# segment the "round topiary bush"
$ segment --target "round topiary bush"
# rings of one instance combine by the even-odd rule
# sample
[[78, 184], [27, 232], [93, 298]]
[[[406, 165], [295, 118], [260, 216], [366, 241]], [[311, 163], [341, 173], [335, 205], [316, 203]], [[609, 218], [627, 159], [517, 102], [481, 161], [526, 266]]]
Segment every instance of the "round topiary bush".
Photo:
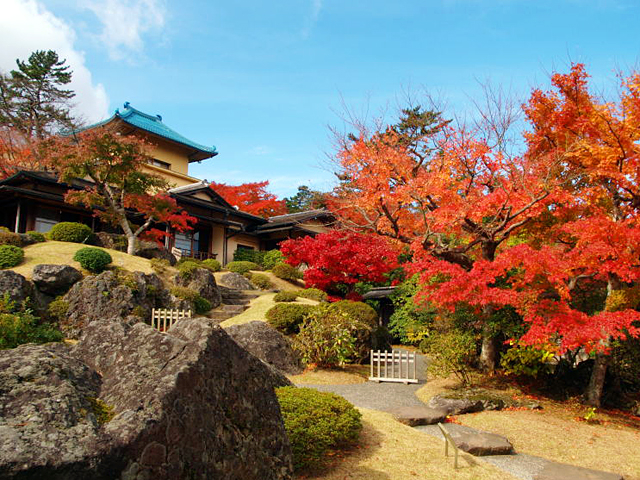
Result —
[[46, 241], [44, 234], [34, 231], [27, 231], [26, 234], [27, 235], [36, 243], [41, 243]]
[[343, 398], [333, 393], [321, 392], [311, 388], [279, 387], [276, 391], [287, 434], [292, 448], [294, 468], [298, 471], [318, 464], [329, 450], [333, 450], [351, 446], [357, 442], [362, 426], [360, 413], [353, 405]]
[[366, 303], [347, 300], [341, 300], [330, 305], [330, 308], [336, 310], [346, 313], [352, 318], [374, 327], [378, 325], [378, 315], [374, 309]]
[[318, 301], [321, 302], [328, 302], [328, 294], [320, 289], [314, 288], [306, 288], [308, 289], [301, 290], [297, 292], [298, 296], [300, 297]]
[[292, 302], [296, 300], [298, 296], [298, 292], [297, 291], [289, 290], [285, 290], [278, 293], [274, 296], [274, 301], [277, 302]]
[[254, 262], [244, 261], [234, 261], [226, 264], [226, 269], [232, 272], [241, 274], [243, 275], [247, 273], [252, 270], [262, 270], [260, 266]]
[[222, 269], [221, 264], [218, 260], [214, 259], [207, 259], [202, 262], [202, 266], [212, 271], [213, 272], [218, 272]]
[[93, 273], [100, 273], [106, 269], [106, 268], [112, 261], [111, 255], [107, 252], [98, 248], [86, 247], [78, 250], [72, 259], [76, 261], [85, 269]]
[[268, 290], [274, 288], [274, 286], [269, 277], [266, 274], [252, 273], [249, 279], [253, 285], [263, 290]]
[[17, 246], [13, 245], [0, 245], [0, 269], [4, 269], [9, 268], [16, 266], [22, 262], [24, 258], [24, 253], [23, 249]]
[[286, 280], [290, 281], [294, 281], [302, 278], [303, 274], [296, 268], [288, 264], [284, 263], [277, 263], [272, 269], [272, 273], [277, 277]]
[[262, 264], [265, 269], [268, 270], [272, 269], [276, 264], [283, 263], [285, 258], [283, 254], [279, 250], [275, 249], [274, 250], [270, 250], [265, 253], [262, 260]]
[[195, 271], [199, 268], [201, 268], [200, 264], [194, 261], [187, 261], [180, 263], [177, 267], [179, 272], [179, 276], [183, 279], [188, 280], [192, 278]]
[[277, 304], [267, 311], [266, 316], [268, 323], [273, 327], [285, 334], [297, 333], [302, 322], [305, 316], [311, 313], [316, 307], [312, 305], [284, 303]]
[[67, 242], [82, 243], [89, 243], [93, 237], [93, 233], [90, 227], [82, 223], [70, 222], [61, 222], [53, 226], [49, 233], [49, 237], [51, 240]]
[[8, 231], [8, 229], [2, 229], [0, 232], [0, 245], [11, 245], [21, 247], [21, 239], [19, 234]]
[[193, 301], [194, 305], [194, 310], [196, 314], [203, 315], [211, 310], [211, 304], [208, 300], [204, 298], [199, 295], [197, 295]]

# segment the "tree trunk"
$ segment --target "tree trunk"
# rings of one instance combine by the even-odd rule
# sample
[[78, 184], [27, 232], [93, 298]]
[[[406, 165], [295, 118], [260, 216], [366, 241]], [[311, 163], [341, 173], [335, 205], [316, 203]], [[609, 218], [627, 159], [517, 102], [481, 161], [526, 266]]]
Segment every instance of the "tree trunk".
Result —
[[497, 365], [498, 353], [498, 342], [491, 327], [490, 328], [489, 321], [494, 309], [489, 305], [485, 305], [482, 310], [484, 319], [484, 324], [482, 332], [482, 341], [480, 359], [480, 367], [485, 371], [489, 373], [493, 373]]
[[606, 374], [609, 363], [609, 359], [608, 355], [601, 353], [597, 353], [591, 375], [590, 381], [585, 394], [585, 403], [595, 407], [600, 407]]
[[126, 235], [128, 243], [127, 248], [127, 253], [130, 255], [135, 255], [137, 251], [137, 238], [133, 235]]

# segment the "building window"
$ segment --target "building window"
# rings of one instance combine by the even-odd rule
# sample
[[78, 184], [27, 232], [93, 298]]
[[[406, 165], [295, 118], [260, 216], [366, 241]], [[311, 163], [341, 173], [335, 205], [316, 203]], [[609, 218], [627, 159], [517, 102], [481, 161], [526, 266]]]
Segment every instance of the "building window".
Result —
[[195, 252], [199, 251], [199, 231], [194, 233], [175, 233], [175, 242], [174, 246], [182, 250], [187, 250], [191, 252]]
[[148, 162], [152, 165], [161, 168], [169, 170], [171, 169], [171, 164], [167, 162], [166, 162], [153, 158]]
[[49, 232], [54, 225], [60, 221], [59, 212], [53, 210], [47, 209], [39, 209], [36, 214], [35, 223], [35, 231], [42, 233]]

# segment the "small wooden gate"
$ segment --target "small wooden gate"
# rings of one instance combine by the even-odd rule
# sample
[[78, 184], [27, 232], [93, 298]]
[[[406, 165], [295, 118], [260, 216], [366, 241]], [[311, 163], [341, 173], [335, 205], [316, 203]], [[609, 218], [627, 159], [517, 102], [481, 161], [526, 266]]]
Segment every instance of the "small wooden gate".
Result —
[[416, 362], [417, 358], [416, 353], [403, 350], [383, 351], [375, 351], [371, 350], [371, 373], [369, 380], [380, 382], [399, 382], [407, 384], [412, 383], [418, 383], [416, 372], [417, 367]]
[[153, 308], [152, 313], [151, 326], [165, 333], [174, 323], [180, 319], [191, 317], [191, 310], [165, 309], [157, 309]]

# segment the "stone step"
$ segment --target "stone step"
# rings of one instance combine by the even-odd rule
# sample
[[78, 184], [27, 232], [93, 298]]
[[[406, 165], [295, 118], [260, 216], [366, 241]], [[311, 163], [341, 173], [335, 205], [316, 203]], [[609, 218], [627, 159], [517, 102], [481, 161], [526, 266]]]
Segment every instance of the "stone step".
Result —
[[241, 313], [247, 309], [249, 307], [246, 305], [224, 304], [219, 308], [223, 311], [232, 313], [237, 314]]
[[226, 305], [246, 305], [248, 306], [251, 300], [252, 299], [238, 298], [226, 298], [222, 297], [222, 303]]
[[208, 317], [214, 320], [221, 321], [222, 321], [226, 320], [236, 315], [235, 313], [219, 310], [215, 310], [210, 312], [209, 311]]

